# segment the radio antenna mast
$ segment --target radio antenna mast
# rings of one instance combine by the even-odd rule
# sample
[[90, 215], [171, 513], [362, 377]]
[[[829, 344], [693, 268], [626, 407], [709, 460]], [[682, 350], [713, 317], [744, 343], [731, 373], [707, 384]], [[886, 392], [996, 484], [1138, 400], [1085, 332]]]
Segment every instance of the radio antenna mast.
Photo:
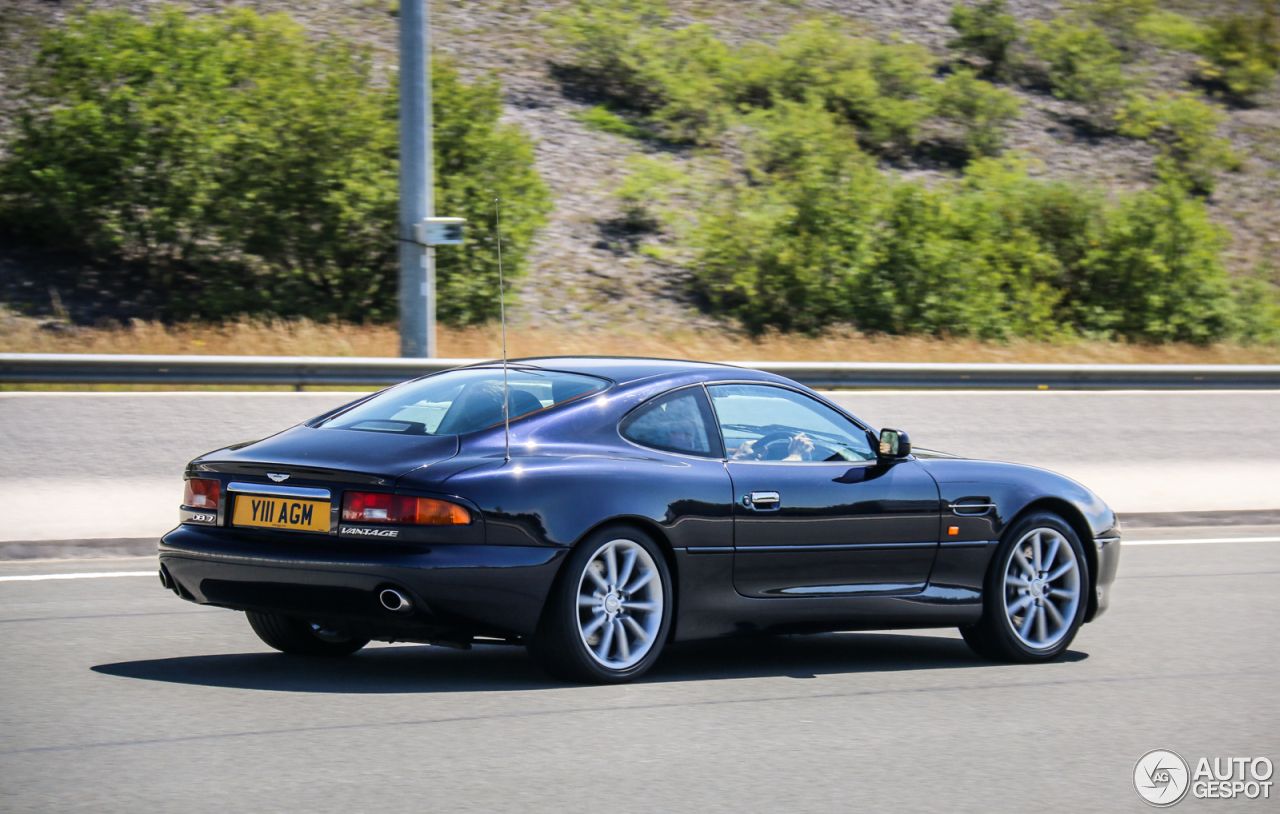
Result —
[[505, 429], [505, 461], [510, 462], [510, 429], [508, 379], [507, 360], [507, 349], [505, 323], [505, 291], [502, 266], [500, 209], [499, 198], [495, 197], [494, 201], [495, 209], [495, 228], [497, 239], [497, 253], [499, 277], [500, 317], [502, 340], [503, 380], [503, 409]]

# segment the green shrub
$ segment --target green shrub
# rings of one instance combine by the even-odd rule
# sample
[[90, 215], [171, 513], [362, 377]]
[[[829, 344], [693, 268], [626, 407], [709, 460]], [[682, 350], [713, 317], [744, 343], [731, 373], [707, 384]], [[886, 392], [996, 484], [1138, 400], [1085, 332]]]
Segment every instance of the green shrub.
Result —
[[961, 69], [946, 78], [937, 90], [935, 113], [939, 118], [954, 123], [962, 131], [962, 142], [972, 157], [996, 155], [1003, 146], [1006, 126], [1020, 115], [1020, 105], [1015, 95], [1009, 90], [995, 87], [977, 77], [972, 71]]
[[1067, 296], [1077, 324], [1086, 331], [1154, 341], [1208, 342], [1228, 336], [1232, 327], [1232, 304], [1228, 278], [1219, 258], [1228, 238], [1225, 230], [1211, 222], [1205, 206], [1176, 182], [1165, 182], [1153, 190], [1138, 192], [1115, 205], [1102, 223], [1097, 247], [1087, 257]]
[[640, 138], [644, 132], [639, 128], [625, 120], [605, 106], [599, 105], [574, 116], [590, 129], [631, 138]]
[[1203, 47], [1205, 27], [1195, 20], [1180, 14], [1165, 10], [1158, 10], [1142, 19], [1136, 26], [1137, 36], [1167, 48], [1196, 52]]
[[801, 103], [818, 102], [858, 130], [859, 139], [868, 149], [903, 148], [914, 141], [920, 124], [932, 112], [933, 60], [923, 47], [901, 42], [880, 43], [868, 38], [851, 35], [820, 19], [799, 24], [773, 47], [757, 43], [748, 46], [742, 51], [741, 68], [730, 84], [730, 92], [736, 103], [769, 108], [782, 99]]
[[958, 36], [947, 41], [947, 47], [981, 61], [983, 75], [989, 77], [1001, 75], [1008, 61], [1010, 50], [1019, 37], [1019, 27], [1015, 18], [1006, 12], [1006, 0], [986, 0], [974, 6], [959, 4], [954, 5], [947, 23], [958, 32]]
[[1214, 188], [1216, 171], [1238, 167], [1239, 161], [1227, 140], [1215, 135], [1227, 117], [1216, 108], [1187, 93], [1161, 93], [1148, 96], [1133, 95], [1118, 112], [1116, 118], [1119, 132], [1123, 135], [1148, 141], [1159, 146], [1166, 169], [1182, 177], [1193, 191], [1206, 194]]
[[1275, 282], [1275, 274], [1270, 272], [1270, 267], [1264, 264], [1254, 276], [1238, 281], [1235, 287], [1236, 310], [1233, 333], [1234, 337], [1245, 344], [1280, 342], [1280, 287]]
[[1259, 94], [1271, 88], [1280, 69], [1280, 3], [1272, 0], [1256, 15], [1232, 14], [1212, 20], [1207, 27], [1198, 51], [1205, 59], [1200, 68], [1200, 78], [1223, 87], [1226, 92], [1240, 102], [1250, 102]]
[[747, 112], [774, 107], [784, 101], [807, 103], [815, 100], [856, 128], [858, 139], [871, 150], [901, 150], [915, 141], [922, 121], [932, 113], [934, 59], [920, 46], [897, 42], [884, 43], [852, 35], [824, 20], [802, 22], [772, 45], [756, 42], [732, 49], [702, 23], [669, 30], [658, 25], [665, 19], [658, 4], [647, 4], [639, 11], [622, 0], [580, 2], [553, 23], [570, 56], [561, 70], [594, 93], [610, 99], [612, 105], [639, 113], [665, 138], [702, 144], [713, 144]]
[[[654, 206], [681, 247], [670, 255], [681, 257], [691, 272], [694, 288], [716, 312], [736, 318], [751, 332], [775, 329], [813, 332], [840, 322], [871, 331], [998, 337], [1084, 334], [1148, 340], [1211, 341], [1237, 331], [1232, 296], [1220, 258], [1224, 233], [1210, 223], [1205, 206], [1174, 181], [1116, 201], [1076, 184], [1032, 179], [1018, 163], [981, 160], [972, 163], [961, 180], [929, 184], [893, 180], [840, 136], [839, 123], [819, 117], [780, 116], [774, 132], [762, 128], [748, 155], [773, 157], [755, 161], [747, 175], [719, 169], [714, 183], [703, 182], [701, 204], [690, 222], [687, 208]], [[662, 196], [671, 196], [677, 173], [668, 166]], [[784, 144], [781, 161], [773, 144]]]
[[556, 15], [546, 15], [544, 19], [552, 25], [561, 43], [574, 53], [572, 70], [588, 78], [596, 91], [632, 109], [649, 111], [663, 104], [662, 88], [653, 87], [644, 76], [655, 49], [655, 33], [668, 18], [669, 12], [665, 0], [576, 0], [571, 7]]
[[1067, 4], [1078, 16], [1088, 20], [1107, 32], [1114, 45], [1120, 48], [1130, 48], [1140, 37], [1140, 28], [1144, 21], [1156, 12], [1157, 0], [1070, 0]]
[[[395, 92], [375, 81], [369, 55], [335, 38], [312, 43], [287, 17], [234, 9], [210, 16], [192, 16], [166, 6], [144, 21], [116, 11], [73, 15], [65, 27], [47, 30], [23, 95], [25, 104], [0, 169], [0, 220], [27, 239], [129, 262], [145, 270], [153, 288], [167, 293], [173, 316], [215, 317], [243, 312], [351, 319], [393, 319], [396, 313], [397, 126]], [[509, 263], [517, 270], [546, 207], [547, 191], [532, 169], [532, 147], [519, 132], [497, 125], [500, 96], [493, 82], [463, 85], [450, 67], [439, 63], [434, 72], [438, 211], [471, 219], [468, 246], [440, 252], [441, 319], [457, 322], [482, 321], [495, 313], [496, 277], [490, 201], [503, 197]]]
[[1111, 44], [1103, 30], [1088, 21], [1080, 22], [1068, 17], [1059, 17], [1048, 23], [1033, 21], [1028, 37], [1031, 54], [1042, 63], [1049, 84], [1056, 97], [1085, 103], [1096, 113], [1106, 112], [1116, 101], [1129, 83], [1122, 69], [1122, 53]]

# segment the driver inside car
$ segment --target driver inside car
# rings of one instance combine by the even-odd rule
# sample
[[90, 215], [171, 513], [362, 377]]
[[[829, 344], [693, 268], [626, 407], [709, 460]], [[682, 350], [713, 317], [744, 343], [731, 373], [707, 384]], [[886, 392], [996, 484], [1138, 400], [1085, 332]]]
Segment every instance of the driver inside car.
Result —
[[[778, 458], [769, 456], [767, 448], [763, 446], [757, 451], [755, 440], [745, 442], [735, 451], [730, 460], [750, 461], [767, 460], [794, 461], [811, 461], [815, 447], [812, 441], [801, 431], [790, 437], [786, 457]], [[776, 442], [768, 446], [778, 446]]]

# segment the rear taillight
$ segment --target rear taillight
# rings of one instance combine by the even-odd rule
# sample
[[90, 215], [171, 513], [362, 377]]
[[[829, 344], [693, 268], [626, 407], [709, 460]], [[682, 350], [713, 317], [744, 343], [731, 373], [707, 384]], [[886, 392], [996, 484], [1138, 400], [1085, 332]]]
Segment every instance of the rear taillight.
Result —
[[191, 478], [186, 481], [183, 505], [207, 511], [215, 511], [219, 508], [220, 484], [218, 480], [212, 479]]
[[342, 517], [343, 522], [376, 523], [392, 523], [426, 525], [465, 525], [471, 522], [470, 513], [463, 506], [435, 499], [380, 493], [349, 492], [344, 494]]

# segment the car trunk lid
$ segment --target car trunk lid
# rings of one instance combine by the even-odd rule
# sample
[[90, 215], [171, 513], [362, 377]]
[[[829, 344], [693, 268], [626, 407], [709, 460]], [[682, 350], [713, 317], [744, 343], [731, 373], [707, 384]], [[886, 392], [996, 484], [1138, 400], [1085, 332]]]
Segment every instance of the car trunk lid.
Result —
[[232, 446], [203, 455], [192, 462], [192, 468], [201, 471], [246, 475], [286, 474], [295, 479], [322, 480], [339, 480], [390, 485], [402, 474], [452, 458], [458, 451], [459, 445], [457, 436], [403, 436], [356, 430], [315, 428], [299, 425], [276, 435], [257, 441]]

